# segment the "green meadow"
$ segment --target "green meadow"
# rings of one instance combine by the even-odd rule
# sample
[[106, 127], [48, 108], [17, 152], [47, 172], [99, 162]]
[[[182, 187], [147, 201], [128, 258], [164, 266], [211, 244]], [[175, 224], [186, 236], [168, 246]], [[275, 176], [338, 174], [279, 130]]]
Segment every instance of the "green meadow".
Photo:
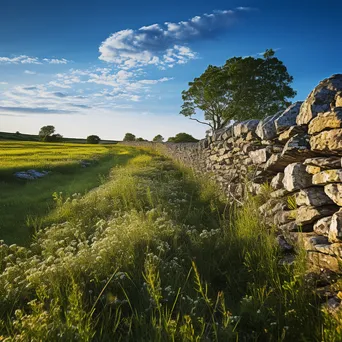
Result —
[[[281, 261], [283, 256], [275, 239], [275, 231], [266, 228], [259, 216], [258, 209], [267, 195], [267, 186], [262, 195], [248, 198], [243, 207], [230, 206], [215, 185], [154, 151], [118, 145], [104, 147], [68, 145], [28, 144], [20, 150], [16, 145], [4, 144], [2, 148], [2, 175], [8, 175], [1, 183], [1, 234], [4, 241], [0, 246], [0, 341], [274, 341], [341, 341], [341, 321], [329, 317], [320, 307], [320, 303], [314, 292], [315, 285], [308, 282], [306, 276], [305, 254], [299, 253], [293, 265], [284, 265]], [[23, 182], [7, 177], [21, 162], [39, 168], [48, 168], [53, 172], [43, 179]], [[84, 158], [97, 160], [88, 168], [80, 168], [78, 161]], [[31, 152], [24, 158], [26, 148], [36, 153], [37, 157]]]

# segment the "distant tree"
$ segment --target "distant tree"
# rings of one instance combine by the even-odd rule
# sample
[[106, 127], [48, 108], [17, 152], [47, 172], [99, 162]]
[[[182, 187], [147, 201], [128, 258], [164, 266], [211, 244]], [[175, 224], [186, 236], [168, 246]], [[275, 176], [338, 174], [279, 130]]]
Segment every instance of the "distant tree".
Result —
[[153, 142], [163, 142], [164, 140], [164, 138], [159, 134], [157, 135], [153, 138]]
[[18, 131], [17, 130], [15, 134], [17, 135], [20, 135], [20, 132]]
[[51, 125], [47, 125], [42, 127], [41, 128], [39, 132], [39, 136], [42, 141], [47, 141], [47, 137], [52, 135], [55, 131], [55, 127]]
[[98, 143], [102, 140], [98, 137], [100, 136], [95, 135], [91, 135], [87, 137], [87, 143], [90, 144], [100, 144]]
[[143, 137], [140, 137], [136, 139], [136, 141], [143, 142], [143, 141], [147, 141], [148, 140], [141, 138]]
[[123, 141], [134, 141], [136, 140], [136, 136], [134, 134], [130, 133], [126, 133], [124, 138]]
[[179, 133], [174, 137], [170, 137], [168, 140], [168, 142], [180, 143], [183, 142], [196, 142], [200, 141], [196, 139], [191, 135], [186, 133]]
[[[224, 66], [218, 67], [210, 65], [201, 76], [190, 82], [188, 90], [182, 92], [183, 104], [180, 114], [198, 122], [204, 124], [209, 125], [211, 129], [216, 130], [222, 128], [231, 120], [244, 120], [252, 118], [261, 118], [275, 113], [282, 109], [287, 107], [290, 103], [288, 99], [292, 98], [297, 94], [290, 86], [293, 80], [282, 61], [275, 57], [275, 53], [271, 48], [264, 53], [263, 58], [245, 57], [234, 57], [227, 60]], [[197, 112], [197, 108], [204, 112], [204, 119], [209, 122], [201, 121], [193, 117]]]
[[59, 134], [51, 134], [53, 135], [49, 135], [43, 138], [42, 141], [47, 142], [62, 142], [63, 140], [63, 136]]

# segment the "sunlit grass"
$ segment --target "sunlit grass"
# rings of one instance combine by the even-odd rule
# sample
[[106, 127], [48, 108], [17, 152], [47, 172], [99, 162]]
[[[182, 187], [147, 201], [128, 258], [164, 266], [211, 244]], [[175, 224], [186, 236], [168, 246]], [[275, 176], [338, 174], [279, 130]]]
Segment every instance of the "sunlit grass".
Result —
[[170, 161], [152, 152], [130, 149], [125, 165], [115, 168], [101, 186], [85, 194], [66, 195], [57, 191], [54, 196], [56, 207], [50, 214], [48, 227], [42, 225], [35, 235], [33, 244], [28, 248], [0, 244], [0, 335], [7, 341], [252, 341], [327, 341], [325, 335], [338, 341], [338, 321], [326, 324], [312, 290], [305, 280], [305, 261], [300, 252], [293, 266], [284, 266], [279, 263], [282, 256], [275, 241], [275, 232], [264, 225], [258, 213], [262, 198], [250, 197], [242, 208], [229, 206], [217, 187], [205, 178], [198, 177], [184, 168], [180, 169]]

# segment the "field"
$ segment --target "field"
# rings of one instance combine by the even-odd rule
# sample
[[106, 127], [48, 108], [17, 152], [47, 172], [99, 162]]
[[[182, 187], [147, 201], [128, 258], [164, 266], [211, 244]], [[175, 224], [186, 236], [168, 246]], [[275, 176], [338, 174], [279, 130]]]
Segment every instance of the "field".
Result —
[[[54, 206], [53, 193], [61, 191], [65, 197], [75, 192], [83, 194], [92, 188], [98, 186], [108, 175], [112, 167], [126, 162], [129, 157], [127, 150], [114, 145], [60, 144], [56, 143], [24, 142], [0, 141], [0, 191], [1, 195], [0, 202], [0, 238], [10, 243], [28, 244], [30, 234], [48, 218], [48, 214]], [[25, 171], [31, 169], [39, 171], [45, 170], [52, 172], [43, 179], [29, 181], [15, 179], [13, 174], [17, 171]], [[90, 162], [90, 166], [84, 169], [80, 163], [83, 159]]]
[[[38, 135], [19, 133], [20, 134], [8, 132], [0, 132], [0, 140], [7, 141], [27, 141], [38, 142], [41, 140], [40, 139]], [[78, 138], [67, 138], [63, 137], [63, 141], [65, 142], [72, 143], [82, 143], [82, 144], [86, 143], [86, 139]], [[111, 140], [101, 140], [100, 144], [112, 144], [117, 143], [117, 141]]]
[[[115, 145], [102, 154], [97, 165], [81, 170], [73, 166], [71, 176], [56, 171], [48, 178], [29, 183], [6, 183], [1, 209], [14, 191], [19, 196], [0, 215], [17, 216], [19, 208], [14, 205], [23, 194], [30, 193], [33, 203], [42, 191], [51, 196], [55, 192], [54, 205], [45, 213], [36, 213], [36, 228], [32, 238], [25, 236], [27, 247], [12, 245], [6, 240], [0, 247], [0, 341], [241, 341], [341, 341], [342, 334], [340, 322], [327, 316], [320, 308], [318, 299], [313, 291], [314, 285], [306, 281], [305, 255], [299, 253], [293, 265], [281, 265], [282, 256], [275, 239], [275, 232], [266, 228], [259, 217], [258, 208], [267, 194], [267, 187], [262, 195], [249, 198], [241, 209], [230, 206], [215, 185], [152, 150], [138, 149]], [[9, 235], [13, 242], [18, 236]], [[17, 234], [24, 234], [22, 227]], [[18, 229], [9, 225], [7, 229]]]

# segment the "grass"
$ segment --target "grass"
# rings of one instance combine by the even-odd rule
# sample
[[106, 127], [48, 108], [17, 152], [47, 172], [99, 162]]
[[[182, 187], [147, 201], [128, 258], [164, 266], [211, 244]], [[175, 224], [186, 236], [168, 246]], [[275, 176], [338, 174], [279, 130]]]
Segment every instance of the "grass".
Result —
[[[0, 142], [0, 191], [1, 195], [0, 202], [0, 237], [8, 243], [16, 243], [22, 245], [29, 243], [31, 234], [42, 225], [48, 224], [50, 218], [49, 214], [54, 207], [53, 193], [60, 193], [64, 196], [68, 196], [74, 193], [79, 193], [83, 194], [104, 182], [113, 166], [125, 164], [136, 152], [128, 148], [120, 147], [116, 145], [89, 145], [18, 142]], [[28, 169], [45, 170], [53, 171], [49, 175], [42, 179], [31, 181], [18, 180], [12, 175], [16, 171], [23, 171]], [[90, 160], [92, 164], [86, 168], [81, 167], [80, 160]]]
[[325, 316], [319, 308], [319, 303], [305, 277], [304, 256], [300, 252], [293, 266], [282, 266], [279, 262], [282, 256], [275, 241], [274, 231], [266, 229], [259, 217], [258, 210], [261, 198], [250, 197], [243, 208], [230, 207], [214, 185], [158, 155], [146, 150], [136, 150], [136, 155], [125, 164], [112, 170], [109, 178], [98, 188], [83, 195], [76, 194], [67, 198], [56, 195], [57, 206], [51, 225], [36, 232], [33, 243], [27, 248], [4, 244], [0, 245], [0, 340], [9, 341], [316, 341], [341, 341], [339, 322]]

